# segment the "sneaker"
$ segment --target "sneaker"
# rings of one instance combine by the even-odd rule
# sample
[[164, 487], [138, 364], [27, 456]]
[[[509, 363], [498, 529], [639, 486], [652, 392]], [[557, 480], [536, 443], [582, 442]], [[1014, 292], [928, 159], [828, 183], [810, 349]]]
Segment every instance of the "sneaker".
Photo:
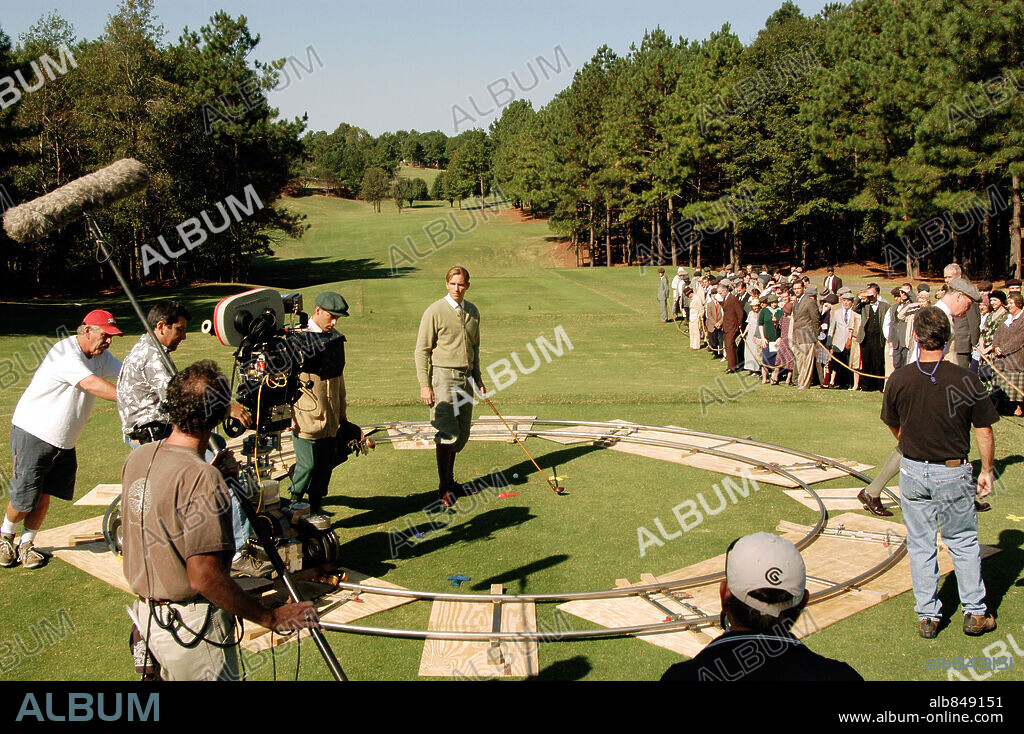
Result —
[[987, 613], [983, 615], [974, 615], [968, 614], [964, 616], [964, 621], [963, 630], [966, 635], [973, 636], [978, 636], [996, 629], [996, 620], [991, 614]]
[[922, 638], [929, 639], [937, 638], [939, 621], [928, 618], [922, 618], [919, 623], [919, 633]]
[[231, 577], [269, 577], [273, 571], [273, 565], [268, 561], [261, 561], [251, 555], [250, 553], [243, 551], [240, 557], [231, 564]]
[[45, 565], [49, 555], [36, 548], [32, 542], [21, 543], [19, 547], [18, 558], [24, 569], [35, 569]]
[[2, 534], [0, 537], [0, 567], [8, 568], [14, 566], [17, 561], [17, 555], [14, 544], [14, 534]]

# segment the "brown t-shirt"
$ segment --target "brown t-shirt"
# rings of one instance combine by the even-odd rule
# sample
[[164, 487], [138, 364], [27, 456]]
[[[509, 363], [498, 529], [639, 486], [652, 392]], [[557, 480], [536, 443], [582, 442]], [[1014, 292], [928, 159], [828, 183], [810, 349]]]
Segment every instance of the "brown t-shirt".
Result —
[[122, 472], [123, 572], [133, 592], [146, 598], [175, 601], [191, 601], [199, 596], [189, 585], [185, 559], [193, 555], [231, 551], [234, 547], [231, 519], [229, 490], [218, 470], [202, 460], [195, 451], [160, 441], [147, 444], [133, 451], [126, 460]]

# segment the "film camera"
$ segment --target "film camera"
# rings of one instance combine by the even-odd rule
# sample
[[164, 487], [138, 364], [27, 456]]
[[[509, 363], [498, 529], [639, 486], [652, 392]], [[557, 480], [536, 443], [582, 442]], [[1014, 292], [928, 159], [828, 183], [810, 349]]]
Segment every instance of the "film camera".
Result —
[[[241, 492], [257, 510], [256, 521], [263, 532], [256, 535], [270, 538], [289, 571], [338, 561], [339, 547], [328, 517], [311, 513], [308, 504], [280, 498], [278, 482], [286, 473], [275, 459], [282, 457], [281, 433], [291, 426], [292, 406], [306, 387], [298, 377], [306, 372], [327, 380], [342, 375], [345, 362], [343, 334], [309, 332], [300, 294], [283, 294], [261, 287], [226, 298], [216, 304], [213, 319], [203, 323], [202, 332], [214, 334], [223, 345], [235, 347], [232, 384], [237, 380], [235, 398], [253, 417], [252, 432], [244, 436], [240, 450], [242, 461], [238, 480]], [[335, 456], [338, 463], [345, 461], [350, 454], [366, 453], [373, 446], [356, 425], [344, 421], [338, 432]], [[113, 549], [120, 551], [120, 522], [113, 502], [103, 522], [105, 539]], [[206, 458], [211, 461], [228, 447], [224, 438], [214, 433]], [[235, 439], [247, 431], [238, 421], [228, 418], [224, 423], [224, 433]], [[266, 560], [264, 549], [257, 547], [252, 552]]]
[[[272, 455], [281, 450], [281, 434], [291, 426], [292, 406], [307, 386], [299, 378], [300, 374], [313, 374], [324, 380], [339, 377], [345, 367], [344, 336], [335, 332], [322, 333], [307, 330], [308, 317], [302, 310], [302, 295], [281, 293], [262, 287], [223, 299], [215, 308], [212, 321], [202, 327], [204, 332], [213, 332], [222, 344], [236, 347], [234, 373], [237, 378], [236, 400], [248, 410], [253, 419], [253, 432], [243, 438], [241, 452], [245, 462], [242, 476], [250, 497], [259, 509], [258, 518], [292, 570], [337, 561], [338, 543], [326, 516], [310, 514], [308, 505], [279, 498], [276, 479], [265, 479], [273, 475]], [[344, 421], [337, 435], [336, 460], [340, 463], [353, 453], [365, 453], [373, 444], [365, 440], [358, 426]], [[229, 418], [224, 423], [225, 433], [233, 439], [246, 431], [237, 420]]]

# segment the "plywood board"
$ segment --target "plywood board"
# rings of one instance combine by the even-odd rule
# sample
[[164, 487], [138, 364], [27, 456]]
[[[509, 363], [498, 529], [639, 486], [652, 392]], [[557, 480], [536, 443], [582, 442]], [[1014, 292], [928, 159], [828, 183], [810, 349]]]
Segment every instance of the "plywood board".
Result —
[[[614, 450], [735, 476], [752, 475], [756, 481], [786, 487], [799, 487], [798, 483], [757, 465], [777, 464], [808, 484], [846, 476], [846, 472], [832, 468], [820, 468], [804, 457], [781, 450], [751, 445], [721, 437], [691, 436], [650, 429], [634, 429], [626, 431], [609, 431], [610, 438], [592, 442], [598, 446], [603, 446]], [[701, 448], [716, 449], [752, 459], [755, 463], [704, 454], [692, 450], [678, 449], [615, 440], [614, 435], [626, 434], [652, 440], [681, 442]], [[873, 468], [869, 465], [841, 460], [847, 465], [860, 471]], [[636, 425], [617, 419], [609, 422], [632, 426]], [[665, 426], [672, 429], [678, 426]]]
[[[74, 537], [101, 531], [102, 516], [98, 516], [64, 526], [40, 531], [36, 537], [36, 545], [56, 557], [127, 593], [132, 593], [124, 576], [120, 557], [113, 554], [103, 541], [75, 546], [71, 545]], [[350, 594], [336, 590], [317, 599], [317, 608], [324, 611], [320, 618], [331, 622], [346, 623], [412, 602], [411, 598], [388, 596], [377, 594], [361, 594], [359, 602], [342, 600]], [[267, 605], [286, 598], [280, 581], [274, 582], [275, 589], [266, 592], [265, 587], [271, 582], [255, 579], [238, 579], [240, 583]], [[242, 646], [253, 653], [271, 648], [271, 637], [268, 630], [248, 621]], [[352, 583], [393, 588], [404, 588], [351, 569], [343, 569]], [[273, 647], [293, 641], [295, 636], [284, 637], [273, 635]], [[309, 588], [323, 590], [327, 587], [299, 582], [300, 590]]]
[[[316, 603], [321, 620], [341, 624], [347, 624], [380, 612], [395, 608], [416, 601], [412, 598], [363, 593], [354, 598], [353, 592], [346, 590], [336, 590], [317, 598]], [[269, 634], [269, 629], [247, 622], [246, 634], [241, 646], [252, 652], [259, 652], [294, 641], [295, 635], [285, 637]], [[339, 568], [347, 574], [347, 581], [351, 583], [397, 589], [405, 588], [348, 568]], [[262, 603], [272, 604], [287, 598], [280, 582], [276, 582], [274, 592], [263, 596]], [[318, 587], [322, 590], [323, 586], [310, 584], [304, 587], [300, 585], [300, 591]]]
[[56, 528], [40, 531], [35, 538], [36, 545], [54, 556], [107, 583], [127, 593], [132, 593], [124, 576], [120, 557], [113, 554], [104, 541], [73, 545], [74, 537], [100, 532], [102, 523], [102, 515]]
[[[539, 671], [539, 643], [535, 641], [500, 641], [501, 659], [489, 653], [492, 643], [485, 641], [465, 641], [425, 640], [419, 672], [419, 676], [483, 679], [498, 677], [524, 677], [537, 675]], [[493, 604], [485, 602], [462, 602], [434, 601], [427, 630], [439, 631], [492, 632]], [[501, 607], [501, 632], [537, 631], [536, 610], [533, 603], [502, 602]]]
[[[829, 512], [848, 510], [863, 510], [863, 505], [856, 499], [857, 495], [864, 487], [859, 488], [832, 488], [815, 490]], [[801, 504], [815, 511], [819, 510], [817, 501], [802, 489], [784, 490], [787, 495]], [[890, 509], [898, 509], [898, 504], [883, 493], [882, 498], [883, 507]], [[899, 497], [898, 486], [887, 488]]]
[[[756, 481], [786, 487], [798, 487], [799, 483], [766, 469], [760, 469], [754, 465], [741, 461], [703, 454], [698, 454], [682, 459], [679, 463], [704, 470], [736, 476], [752, 476]], [[794, 464], [802, 464], [806, 461], [801, 457], [779, 452], [773, 462], [807, 484], [812, 484], [847, 476], [845, 471], [833, 468], [824, 469], [802, 466], [795, 468], [788, 468]], [[747, 449], [759, 449], [734, 443], [727, 451], [744, 456], [750, 455]], [[851, 461], [848, 466], [859, 471], [871, 469], [871, 465]]]
[[397, 450], [416, 449], [434, 449], [433, 437], [436, 432], [431, 425], [414, 427], [408, 426], [389, 426], [386, 431], [391, 439], [391, 445]]
[[[387, 432], [392, 439], [391, 444], [397, 449], [433, 449], [436, 430], [428, 423], [414, 426], [400, 425], [388, 425]], [[472, 422], [470, 432], [470, 440], [507, 442], [514, 443], [512, 435], [496, 416], [481, 416]], [[505, 421], [521, 441], [527, 439], [527, 433], [533, 426], [537, 416], [527, 416], [509, 415], [504, 417]]]
[[[495, 441], [514, 443], [511, 433], [496, 416], [481, 416], [473, 421], [470, 433], [470, 440]], [[525, 440], [527, 436], [526, 432], [532, 428], [537, 416], [502, 416], [508, 425], [520, 440]]]
[[[804, 637], [861, 611], [912, 589], [909, 558], [905, 556], [890, 570], [873, 580], [833, 598], [810, 605], [801, 616], [793, 630], [798, 637]], [[821, 536], [802, 551], [808, 575], [817, 579], [841, 582], [859, 575], [896, 552], [899, 543], [884, 544], [831, 536]], [[616, 599], [575, 601], [559, 605], [559, 609], [606, 627], [616, 627], [664, 621], [664, 613], [641, 599], [632, 597]], [[830, 527], [904, 537], [906, 531], [903, 524], [857, 513], [846, 513], [830, 519]], [[692, 657], [707, 643], [690, 631], [670, 633], [639, 635], [639, 639]], [[724, 554], [657, 577], [656, 582], [670, 582], [724, 571], [725, 558]], [[720, 613], [718, 581], [685, 590], [693, 596], [686, 601], [709, 613]], [[803, 538], [812, 528], [783, 520], [776, 529], [779, 534], [793, 541]], [[946, 548], [939, 542], [939, 574], [944, 575], [952, 571], [952, 561]], [[827, 584], [809, 581], [808, 588], [813, 593], [827, 588]], [[984, 559], [1000, 550], [982, 545], [981, 554]], [[721, 631], [714, 627], [701, 632], [709, 639]], [[665, 601], [660, 593], [653, 598], [670, 607], [673, 600]], [[644, 574], [645, 583], [651, 583], [651, 577]]]
[[77, 506], [108, 506], [113, 500], [121, 495], [121, 484], [99, 484], [74, 503]]

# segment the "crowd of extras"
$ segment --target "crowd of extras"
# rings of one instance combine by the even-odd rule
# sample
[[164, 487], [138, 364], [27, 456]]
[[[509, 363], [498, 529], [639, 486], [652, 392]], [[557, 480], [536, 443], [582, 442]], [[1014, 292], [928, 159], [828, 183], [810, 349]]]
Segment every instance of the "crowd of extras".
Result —
[[[785, 271], [725, 266], [721, 270], [680, 268], [670, 282], [660, 267], [659, 302], [662, 323], [675, 322], [688, 325], [691, 351], [706, 349], [712, 358], [726, 363], [726, 372], [759, 375], [763, 384], [869, 391], [881, 390], [893, 371], [918, 359], [913, 327], [914, 315], [924, 306], [939, 305], [951, 293], [950, 282], [963, 282], [962, 267], [952, 263], [944, 269], [944, 285], [933, 290], [930, 284], [905, 282], [884, 294], [876, 282], [854, 292], [829, 266], [822, 282], [817, 284], [798, 267]], [[1000, 290], [989, 280], [972, 283], [981, 297], [964, 315], [952, 317], [956, 353], [946, 357], [977, 374], [1003, 410], [1021, 417], [1024, 392], [1024, 325], [1020, 279], [1008, 279]]]

